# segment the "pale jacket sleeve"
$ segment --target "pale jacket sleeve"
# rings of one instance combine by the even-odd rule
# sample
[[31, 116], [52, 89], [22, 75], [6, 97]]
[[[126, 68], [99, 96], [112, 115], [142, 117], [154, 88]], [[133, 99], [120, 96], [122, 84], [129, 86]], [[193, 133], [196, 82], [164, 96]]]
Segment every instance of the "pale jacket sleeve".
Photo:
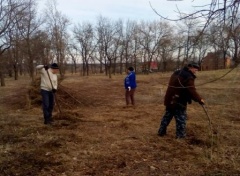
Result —
[[44, 68], [44, 65], [38, 65], [37, 64], [36, 69], [40, 69]]

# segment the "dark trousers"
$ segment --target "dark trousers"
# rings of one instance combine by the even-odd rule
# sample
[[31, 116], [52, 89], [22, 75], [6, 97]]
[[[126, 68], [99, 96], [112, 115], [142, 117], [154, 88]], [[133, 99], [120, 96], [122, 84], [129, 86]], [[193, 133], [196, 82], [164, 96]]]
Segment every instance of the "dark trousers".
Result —
[[126, 88], [125, 97], [126, 101], [126, 105], [129, 105], [131, 100], [131, 104], [134, 105], [135, 105], [135, 101], [134, 97], [135, 89], [131, 89], [129, 92]]
[[170, 123], [173, 117], [175, 117], [176, 123], [176, 138], [184, 138], [186, 135], [186, 121], [187, 117], [186, 110], [185, 108], [176, 108], [174, 109], [166, 109], [166, 111], [163, 117], [162, 118], [159, 130], [158, 129], [158, 134], [161, 136], [165, 135], [167, 130], [167, 127]]
[[52, 119], [52, 113], [54, 105], [54, 93], [52, 91], [48, 91], [41, 89], [42, 101], [42, 107], [44, 116], [44, 120], [46, 120], [43, 122], [47, 123], [51, 121]]

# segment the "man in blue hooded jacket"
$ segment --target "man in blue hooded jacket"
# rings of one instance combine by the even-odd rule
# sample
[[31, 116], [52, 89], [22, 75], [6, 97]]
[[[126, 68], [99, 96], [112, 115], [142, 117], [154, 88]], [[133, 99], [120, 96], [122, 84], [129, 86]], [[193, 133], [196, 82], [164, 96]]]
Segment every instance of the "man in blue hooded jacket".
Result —
[[127, 70], [127, 74], [128, 74], [125, 79], [124, 82], [126, 92], [125, 93], [126, 103], [127, 107], [130, 103], [130, 99], [131, 101], [131, 103], [134, 107], [135, 103], [134, 96], [135, 90], [137, 86], [136, 81], [136, 76], [134, 70], [134, 68], [133, 67], [129, 67]]

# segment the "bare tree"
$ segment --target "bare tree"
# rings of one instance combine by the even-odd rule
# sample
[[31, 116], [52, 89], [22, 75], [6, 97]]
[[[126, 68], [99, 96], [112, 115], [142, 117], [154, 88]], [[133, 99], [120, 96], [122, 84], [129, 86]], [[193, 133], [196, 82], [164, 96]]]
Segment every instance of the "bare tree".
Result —
[[202, 61], [202, 60], [206, 54], [209, 49], [210, 44], [209, 39], [206, 34], [202, 35], [200, 31], [197, 31], [197, 35], [195, 36], [195, 40], [197, 40], [193, 42], [194, 44], [195, 51], [194, 54], [194, 58], [196, 58], [196, 60], [200, 65]]
[[198, 24], [200, 24], [200, 21], [194, 18], [189, 18], [191, 17], [181, 20], [183, 21], [178, 22], [179, 30], [179, 35], [183, 36], [185, 38], [182, 40], [182, 44], [181, 47], [183, 47], [184, 51], [184, 61], [187, 62], [191, 60], [194, 60], [195, 49], [194, 47], [197, 42], [196, 38], [199, 34], [195, 33], [198, 31]]
[[[115, 34], [113, 38], [114, 42], [113, 40], [113, 48], [112, 46], [110, 53], [111, 51], [112, 57], [110, 63], [111, 61], [111, 68], [112, 68], [111, 72], [114, 74], [116, 74], [116, 70], [119, 62], [120, 60], [120, 49], [122, 41], [123, 35], [122, 36], [123, 26], [123, 21], [121, 20], [119, 20], [115, 23], [114, 24], [116, 33]], [[110, 75], [112, 73], [109, 73], [109, 77]]]
[[173, 59], [173, 54], [175, 50], [174, 51], [173, 38], [170, 37], [172, 36], [167, 36], [169, 37], [166, 37], [161, 40], [160, 39], [159, 45], [160, 45], [156, 55], [156, 61], [158, 61], [157, 59], [160, 55], [160, 60], [158, 68], [159, 68], [161, 63], [163, 67], [163, 71], [167, 71], [168, 62], [169, 64]]
[[89, 62], [92, 57], [94, 51], [96, 47], [96, 44], [94, 40], [94, 35], [93, 26], [89, 23], [84, 23], [82, 24], [78, 24], [78, 26], [75, 26], [73, 31], [74, 35], [74, 37], [79, 45], [78, 49], [83, 62], [83, 77], [86, 73], [87, 77], [89, 74]]
[[77, 64], [79, 56], [78, 49], [76, 45], [77, 44], [72, 43], [74, 44], [69, 44], [67, 48], [67, 55], [71, 56], [70, 57], [71, 62], [72, 60], [72, 67], [71, 69], [72, 73], [77, 73]]
[[4, 68], [3, 65], [6, 64], [3, 60], [2, 58], [2, 54], [8, 49], [12, 46], [11, 45], [10, 38], [12, 29], [15, 27], [16, 23], [20, 20], [22, 16], [18, 15], [26, 8], [23, 2], [22, 2], [18, 0], [0, 0], [0, 72], [1, 86], [5, 86], [4, 74], [3, 69]]
[[[136, 22], [132, 21], [127, 21], [127, 23], [125, 26], [125, 31], [123, 28], [122, 39], [122, 51], [120, 55], [120, 62], [122, 66], [122, 62], [125, 60], [125, 69], [130, 66], [130, 65], [135, 67], [135, 72], [136, 70], [136, 65], [137, 57], [138, 53], [137, 52], [140, 47], [138, 36], [138, 30]], [[122, 71], [122, 67], [121, 68], [121, 73]]]
[[23, 15], [22, 20], [17, 23], [17, 27], [21, 36], [22, 40], [21, 47], [22, 51], [24, 54], [24, 61], [26, 65], [29, 72], [31, 78], [34, 79], [35, 64], [37, 60], [37, 54], [35, 51], [39, 52], [39, 48], [36, 44], [36, 35], [37, 37], [39, 31], [42, 24], [41, 18], [37, 18], [36, 1], [37, 0], [29, 0], [25, 3], [27, 7], [22, 13]]
[[[180, 17], [176, 19], [171, 19], [164, 17], [158, 13], [156, 9], [155, 9], [150, 5], [155, 13], [159, 15], [161, 17], [168, 20], [173, 21], [178, 21], [186, 19], [200, 19], [205, 21], [205, 23], [202, 28], [200, 34], [204, 34], [204, 32], [210, 25], [214, 24], [218, 27], [218, 31], [221, 35], [221, 39], [220, 43], [224, 57], [225, 59], [225, 56], [229, 47], [229, 43], [230, 35], [227, 34], [233, 34], [236, 28], [236, 22], [239, 16], [239, 7], [240, 1], [238, 0], [212, 0], [211, 3], [200, 6], [196, 8], [200, 9], [196, 11], [193, 13], [181, 15], [183, 14], [182, 12], [178, 10], [178, 12]], [[234, 55], [234, 58], [237, 64], [239, 61], [236, 57], [236, 53], [238, 53], [238, 47], [235, 47], [235, 51], [233, 51]], [[202, 36], [198, 34], [199, 38]], [[228, 29], [228, 31], [225, 30]]]
[[106, 75], [109, 75], [109, 78], [111, 78], [111, 72], [112, 64], [113, 60], [117, 57], [117, 53], [120, 46], [121, 32], [121, 26], [118, 25], [118, 23], [113, 23], [108, 19], [100, 16], [98, 20], [97, 27], [96, 25], [97, 31], [98, 50], [101, 60], [103, 57], [105, 67]]
[[57, 8], [57, 4], [56, 0], [52, 0], [47, 4], [45, 16], [45, 21], [47, 22], [46, 31], [49, 31], [49, 34], [52, 42], [51, 45], [51, 52], [49, 57], [51, 57], [47, 59], [52, 62], [57, 61], [60, 67], [60, 75], [63, 76], [65, 71], [64, 64], [66, 60], [65, 56], [68, 45], [68, 40], [69, 36], [67, 31], [70, 24], [70, 22], [67, 17], [60, 12]]
[[154, 58], [158, 56], [158, 52], [161, 45], [160, 45], [162, 40], [164, 40], [170, 35], [171, 31], [168, 27], [168, 24], [164, 22], [160, 22], [154, 21], [155, 22], [148, 23], [142, 22], [140, 26], [139, 27], [140, 34], [139, 38], [139, 42], [142, 48], [145, 52], [143, 58], [144, 56], [144, 61], [143, 70], [150, 70], [150, 65]]
[[232, 43], [233, 57], [233, 61], [235, 61], [236, 65], [239, 63], [240, 63], [240, 48], [239, 50], [240, 42], [240, 20], [239, 20], [240, 18], [239, 18], [237, 19], [236, 20], [236, 24], [233, 24], [233, 25], [229, 33], [229, 35], [228, 35], [230, 40], [231, 40], [233, 41], [229, 43], [231, 43], [230, 46], [230, 48]]
[[236, 0], [212, 0], [211, 3], [202, 5], [203, 6], [197, 6], [196, 8], [200, 9], [198, 10], [197, 10], [193, 13], [186, 14], [177, 9], [177, 13], [179, 14], [179, 18], [175, 19], [171, 19], [163, 16], [153, 7], [152, 6], [150, 2], [151, 7], [154, 12], [162, 18], [171, 21], [179, 21], [185, 19], [191, 18], [192, 19], [197, 19], [201, 18], [202, 19], [206, 19], [206, 22], [202, 29], [202, 32], [213, 22], [217, 20], [219, 24], [225, 24], [227, 19], [233, 24], [239, 13], [239, 7], [240, 1]]

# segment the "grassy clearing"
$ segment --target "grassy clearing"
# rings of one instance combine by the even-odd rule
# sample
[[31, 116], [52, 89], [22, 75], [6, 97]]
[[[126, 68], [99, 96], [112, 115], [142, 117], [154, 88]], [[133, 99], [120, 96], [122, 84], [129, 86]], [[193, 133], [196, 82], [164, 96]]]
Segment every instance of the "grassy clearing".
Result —
[[[117, 75], [110, 79], [105, 76], [80, 77], [76, 75], [68, 75], [61, 83], [60, 89], [57, 93], [61, 114], [56, 105], [54, 116], [55, 122], [53, 126], [44, 126], [38, 90], [26, 77], [22, 77], [17, 81], [6, 79], [7, 86], [1, 88], [0, 111], [0, 128], [1, 132], [0, 151], [0, 174], [5, 175], [37, 175], [41, 176], [58, 175], [78, 176], [83, 175], [161, 175], [240, 175], [240, 155], [239, 142], [240, 112], [239, 108], [240, 98], [239, 90], [240, 76], [239, 69], [236, 69], [221, 79], [214, 82], [210, 82], [228, 72], [224, 70], [209, 72], [199, 72], [196, 82], [198, 92], [204, 97], [208, 114], [211, 119], [213, 129], [210, 131], [208, 119], [201, 106], [196, 103], [188, 106], [187, 136], [186, 140], [175, 140], [175, 121], [171, 122], [167, 136], [163, 138], [156, 136], [160, 120], [164, 111], [163, 100], [170, 74], [166, 73], [143, 75], [137, 75], [136, 108], [125, 108], [123, 84], [124, 75]], [[211, 83], [200, 85], [207, 82]]]

